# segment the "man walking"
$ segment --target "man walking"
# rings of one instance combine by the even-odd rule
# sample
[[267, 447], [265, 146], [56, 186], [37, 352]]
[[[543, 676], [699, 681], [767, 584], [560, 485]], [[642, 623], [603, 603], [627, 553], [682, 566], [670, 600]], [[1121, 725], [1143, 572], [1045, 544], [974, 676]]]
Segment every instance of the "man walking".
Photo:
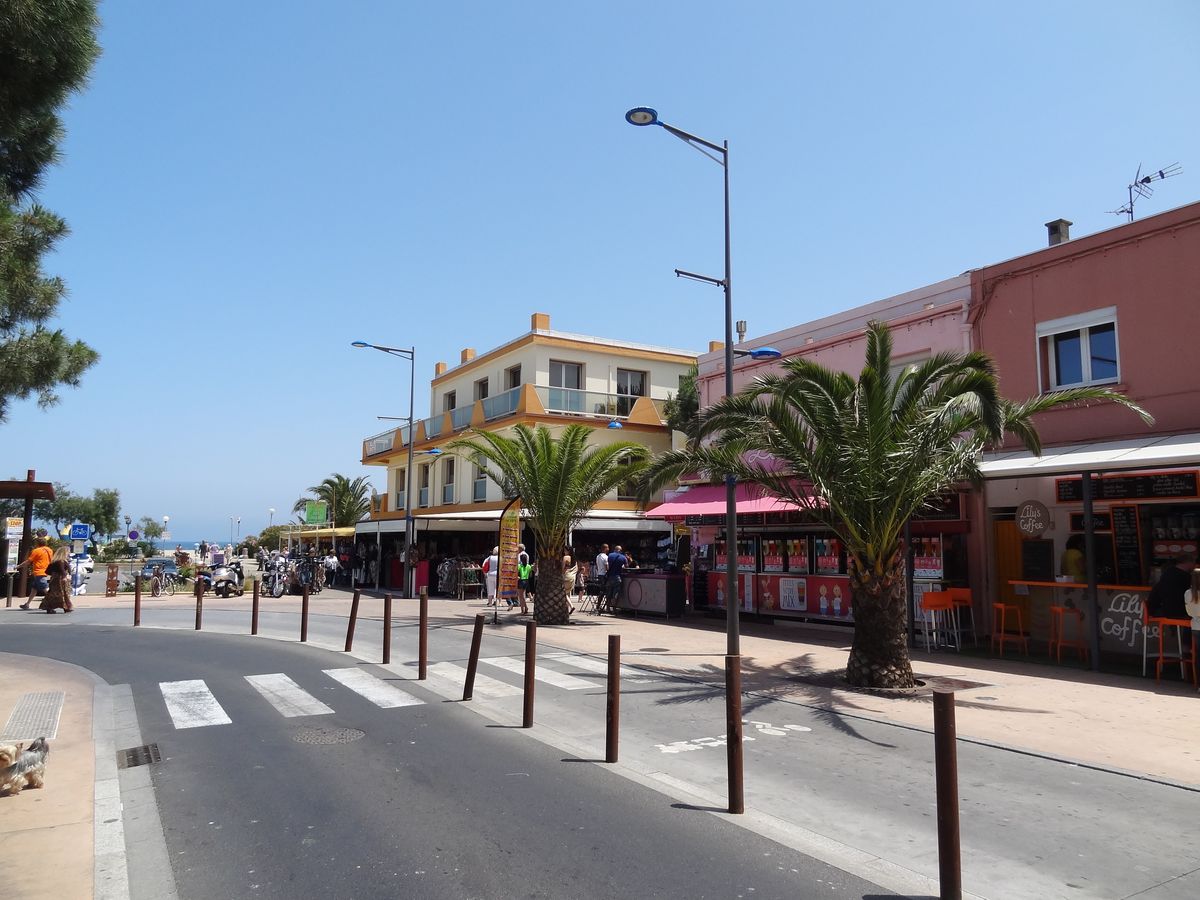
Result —
[[35, 545], [31, 550], [26, 560], [18, 565], [18, 570], [27, 566], [30, 567], [30, 574], [27, 601], [19, 607], [28, 610], [35, 596], [45, 596], [49, 587], [49, 579], [47, 571], [52, 558], [52, 554], [48, 547], [48, 539], [44, 535], [36, 538]]
[[622, 577], [625, 569], [628, 564], [628, 558], [623, 554], [621, 545], [616, 545], [613, 552], [609, 553], [606, 559], [605, 598], [607, 607], [610, 611], [615, 612], [615, 602], [620, 596], [622, 584]]

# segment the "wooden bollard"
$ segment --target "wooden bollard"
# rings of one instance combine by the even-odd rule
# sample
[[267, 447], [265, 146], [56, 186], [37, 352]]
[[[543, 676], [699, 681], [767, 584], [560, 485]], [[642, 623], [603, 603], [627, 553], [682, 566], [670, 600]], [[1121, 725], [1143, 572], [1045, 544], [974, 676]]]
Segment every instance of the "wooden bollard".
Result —
[[620, 634], [610, 634], [608, 638], [607, 700], [606, 711], [606, 748], [605, 759], [606, 763], [615, 763], [618, 759], [619, 730], [620, 680]]
[[258, 635], [260, 603], [260, 580], [256, 578], [253, 580], [252, 597], [252, 608], [251, 635]]
[[526, 623], [526, 640], [524, 674], [524, 699], [522, 728], [529, 728], [533, 726], [536, 653], [536, 622], [531, 621]]
[[482, 635], [485, 619], [485, 614], [477, 614], [475, 617], [474, 628], [464, 688], [463, 700], [468, 701], [472, 699], [474, 682], [480, 651]]
[[428, 642], [428, 587], [421, 587], [419, 594], [419, 643], [418, 666], [418, 680], [425, 680], [427, 672]]
[[142, 577], [139, 573], [135, 578], [134, 587], [134, 618], [133, 623], [134, 627], [140, 626], [141, 616], [141, 603], [142, 581]]
[[301, 619], [300, 642], [307, 642], [309, 606], [309, 589], [307, 584], [302, 587], [302, 602]]
[[204, 593], [203, 583], [197, 578], [196, 595], [195, 630], [199, 631], [202, 627], [203, 595]]
[[345, 646], [345, 652], [351, 652], [356, 626], [360, 600], [360, 590], [355, 589], [353, 593], [352, 603], [348, 625]]
[[391, 636], [392, 598], [391, 594], [384, 594], [384, 621], [382, 662], [385, 664], [390, 664]]
[[955, 710], [955, 696], [953, 692], [934, 691], [934, 726], [936, 793], [940, 895], [941, 900], [962, 900], [962, 888]]

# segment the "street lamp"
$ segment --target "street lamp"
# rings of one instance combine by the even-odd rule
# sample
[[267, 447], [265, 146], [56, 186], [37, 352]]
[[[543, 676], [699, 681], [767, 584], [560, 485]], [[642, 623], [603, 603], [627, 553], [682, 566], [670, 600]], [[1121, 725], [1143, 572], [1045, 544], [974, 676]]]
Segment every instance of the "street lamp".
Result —
[[126, 538], [130, 551], [130, 577], [133, 578], [133, 570], [134, 548], [133, 544], [129, 537], [132, 520], [129, 515], [124, 516], [124, 520], [126, 527]]
[[162, 537], [163, 541], [163, 548], [165, 552], [167, 543], [169, 539], [169, 529], [168, 531], [170, 516], [165, 514], [163, 517], [163, 533]]
[[[744, 813], [742, 774], [742, 743], [739, 611], [735, 546], [737, 534], [736, 481], [734, 476], [728, 474], [725, 478], [726, 496], [726, 552], [725, 593], [727, 612], [726, 697], [729, 792], [729, 812]], [[676, 269], [676, 275], [723, 287], [724, 295], [725, 331], [725, 396], [733, 396], [734, 329], [732, 309], [728, 140], [719, 145], [665, 123], [659, 119], [657, 111], [649, 107], [636, 107], [626, 112], [625, 117], [630, 124], [641, 127], [657, 125], [721, 165], [724, 177], [724, 276], [720, 279]], [[758, 351], [738, 351], [736, 355], [749, 355], [755, 358], [777, 358], [779, 353], [768, 348]]]
[[415, 364], [415, 346], [407, 349], [382, 346], [363, 341], [354, 341], [350, 345], [357, 348], [369, 348], [393, 355], [408, 359], [410, 363], [410, 400], [407, 420], [408, 424], [405, 496], [405, 591], [408, 598], [414, 595], [414, 571], [409, 561], [414, 541], [412, 506], [413, 451], [415, 433], [414, 414]]

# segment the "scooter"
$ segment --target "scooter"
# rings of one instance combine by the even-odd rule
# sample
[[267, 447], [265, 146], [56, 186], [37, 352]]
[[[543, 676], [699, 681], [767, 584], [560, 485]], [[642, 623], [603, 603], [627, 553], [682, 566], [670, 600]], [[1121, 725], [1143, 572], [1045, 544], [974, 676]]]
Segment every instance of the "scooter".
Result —
[[241, 563], [236, 560], [230, 563], [213, 567], [210, 576], [210, 584], [215, 594], [220, 597], [241, 596], [244, 592], [243, 586], [244, 578]]

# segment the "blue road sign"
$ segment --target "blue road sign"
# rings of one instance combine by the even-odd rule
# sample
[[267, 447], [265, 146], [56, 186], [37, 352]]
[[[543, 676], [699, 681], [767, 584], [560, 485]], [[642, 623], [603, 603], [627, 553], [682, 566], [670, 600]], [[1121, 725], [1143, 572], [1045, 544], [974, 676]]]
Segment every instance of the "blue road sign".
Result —
[[77, 523], [71, 525], [70, 536], [70, 540], [86, 540], [90, 538], [92, 529], [92, 525]]
[[136, 542], [139, 538], [140, 534], [137, 530], [130, 530], [128, 533], [128, 540]]

